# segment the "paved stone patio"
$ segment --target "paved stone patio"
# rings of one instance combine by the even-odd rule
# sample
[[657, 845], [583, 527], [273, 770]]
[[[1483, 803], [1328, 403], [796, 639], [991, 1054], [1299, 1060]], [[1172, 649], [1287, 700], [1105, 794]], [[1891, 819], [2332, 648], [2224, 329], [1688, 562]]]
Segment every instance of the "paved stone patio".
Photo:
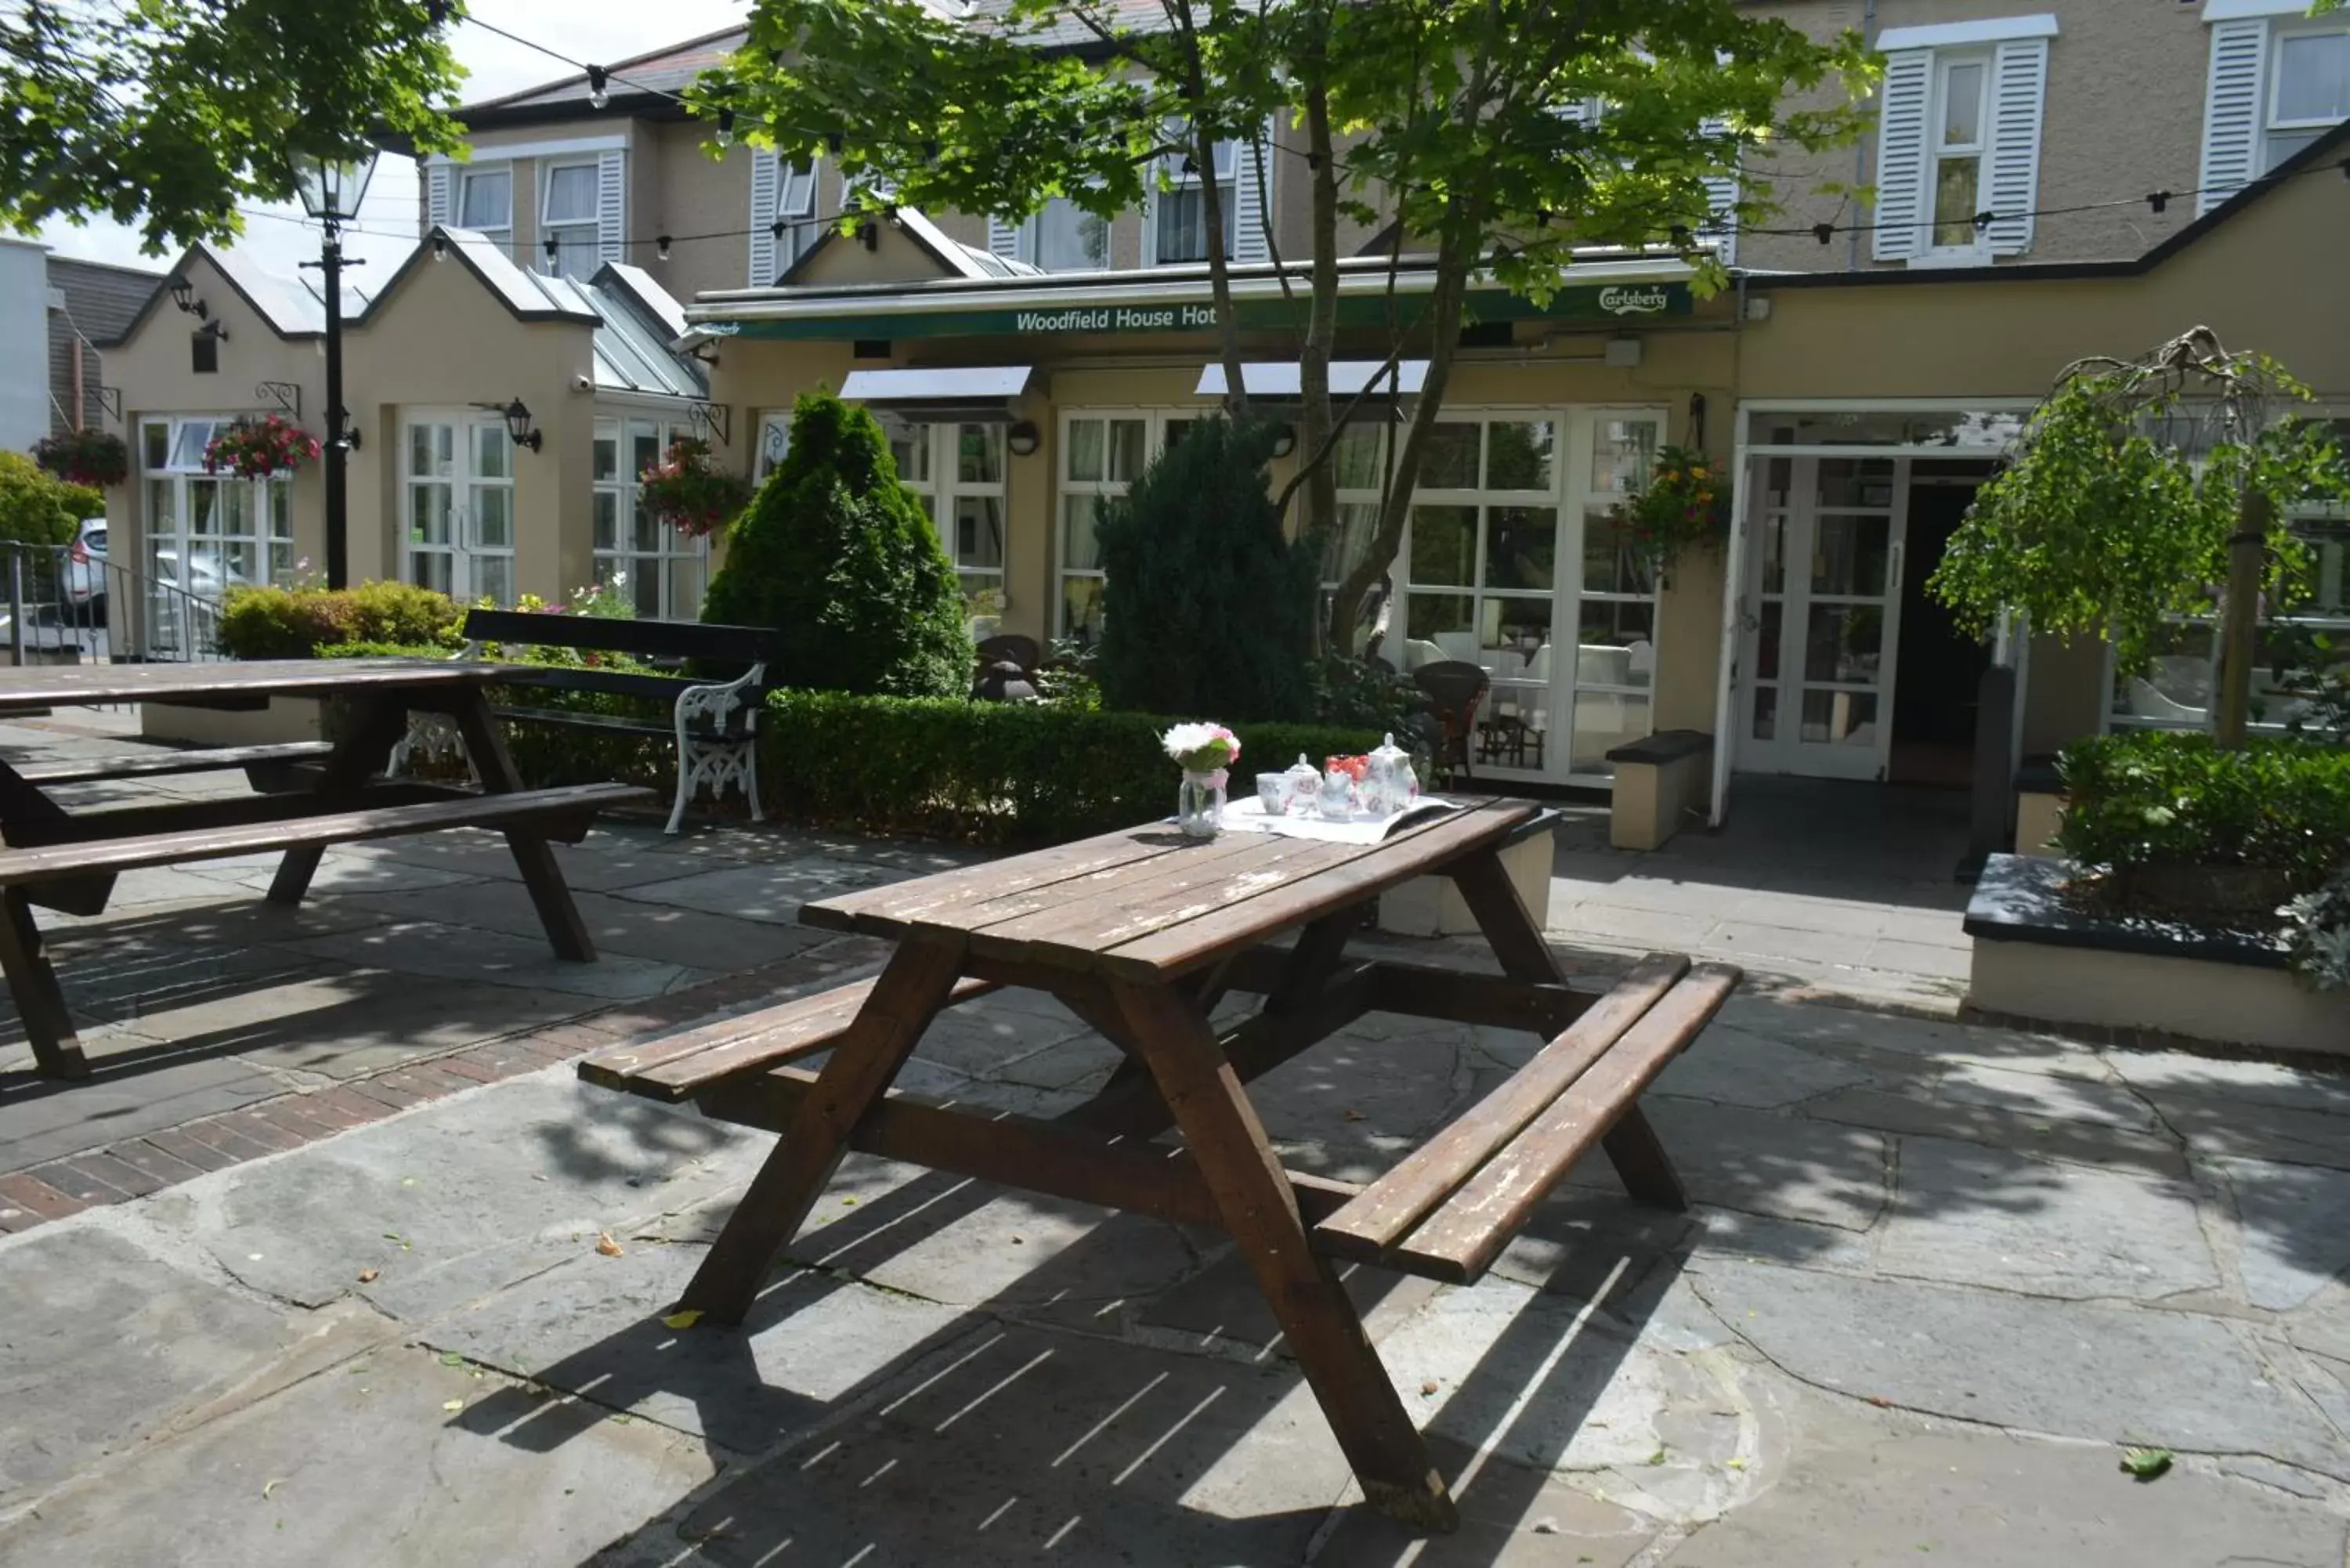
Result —
[[[871, 968], [879, 951], [790, 924], [815, 889], [918, 872], [957, 852], [720, 827], [673, 839], [623, 824], [565, 856], [608, 958], [590, 971], [547, 961], [494, 837], [458, 835], [340, 853], [299, 916], [261, 906], [255, 865], [162, 875], [100, 919], [57, 929], [99, 1078], [60, 1089], [1, 1061], [0, 1286], [0, 1564], [585, 1564], [654, 1568], [1027, 1563], [1627, 1565], [2266, 1563], [2344, 1568], [2350, 1545], [2350, 1077], [2180, 1054], [2129, 1052], [1804, 1000], [1800, 973], [1753, 987], [1659, 1083], [1648, 1104], [1697, 1202], [1687, 1216], [1633, 1208], [1602, 1162], [1575, 1174], [1480, 1285], [1460, 1290], [1362, 1268], [1348, 1275], [1387, 1364], [1461, 1497], [1461, 1532], [1418, 1542], [1357, 1506], [1346, 1467], [1243, 1270], [1221, 1238], [853, 1157], [741, 1333], [661, 1321], [769, 1140], [577, 1084], [569, 1056]], [[1532, 1037], [1376, 1014], [1263, 1081], [1256, 1101], [1294, 1166], [1364, 1178], [1467, 1104], [1536, 1046]], [[1050, 1114], [1097, 1086], [1115, 1054], [1049, 1001], [1001, 992], [948, 1015], [907, 1084], [985, 1105]], [[0, 733], [27, 750], [109, 744], [61, 712], [56, 731]], [[2117, 1468], [2122, 1443], [2175, 1449], [2172, 1472], [2141, 1484]], [[1609, 881], [1657, 880], [1680, 841]]]

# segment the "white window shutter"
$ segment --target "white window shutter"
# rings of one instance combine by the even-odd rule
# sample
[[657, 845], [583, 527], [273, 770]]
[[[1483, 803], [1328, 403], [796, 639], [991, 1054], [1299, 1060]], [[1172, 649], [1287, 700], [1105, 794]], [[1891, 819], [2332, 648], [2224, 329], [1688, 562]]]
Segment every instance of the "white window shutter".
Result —
[[608, 264], [626, 263], [625, 152], [619, 149], [603, 151], [598, 157], [598, 209], [599, 261]]
[[2222, 202], [2260, 173], [2262, 122], [2262, 99], [2267, 73], [2269, 23], [2265, 17], [2217, 23], [2212, 29], [2198, 202], [2198, 215]]
[[1912, 50], [1889, 55], [1880, 94], [1873, 256], [1878, 261], [1905, 260], [1921, 254], [1926, 211], [1928, 109], [1932, 94], [1932, 51]]
[[[1735, 210], [1741, 182], [1735, 173], [1704, 177], [1709, 213], [1714, 215], [1700, 232], [1700, 237], [1714, 241], [1720, 258], [1725, 266], [1736, 265], [1737, 216]], [[1701, 130], [1710, 138], [1725, 138], [1731, 133], [1726, 120], [1710, 117], [1701, 122]]]
[[448, 162], [437, 162], [428, 166], [425, 177], [427, 226], [451, 226], [453, 222], [454, 170]]
[[989, 216], [987, 247], [993, 255], [1008, 260], [1018, 260], [1020, 225], [1008, 223], [999, 217]]
[[1271, 187], [1275, 177], [1274, 123], [1267, 120], [1261, 146], [1241, 140], [1234, 149], [1235, 171], [1233, 210], [1226, 218], [1233, 226], [1232, 254], [1234, 263], [1262, 263], [1272, 259], [1266, 231], [1266, 217], [1271, 209]]
[[781, 270], [777, 261], [777, 244], [772, 228], [777, 215], [782, 171], [776, 152], [754, 148], [751, 151], [751, 182], [749, 231], [749, 286], [759, 288], [773, 286]]
[[2033, 235], [2033, 210], [2037, 206], [2037, 181], [2048, 58], [2048, 40], [2044, 38], [2011, 39], [1999, 44], [1994, 57], [1990, 155], [1983, 188], [1984, 208], [1996, 215], [1985, 231], [1989, 247], [1993, 255], [2015, 255], [2029, 250]]

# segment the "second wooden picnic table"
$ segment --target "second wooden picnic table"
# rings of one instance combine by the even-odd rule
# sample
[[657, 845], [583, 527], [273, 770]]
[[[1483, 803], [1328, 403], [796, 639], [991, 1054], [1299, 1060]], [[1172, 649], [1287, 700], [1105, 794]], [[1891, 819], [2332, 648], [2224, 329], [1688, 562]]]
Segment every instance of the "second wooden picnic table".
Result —
[[[33, 667], [0, 674], [0, 721], [77, 704], [160, 703], [255, 711], [284, 696], [338, 699], [341, 721], [332, 740], [37, 764], [0, 764], [0, 960], [40, 1070], [50, 1077], [87, 1077], [89, 1068], [32, 911], [36, 906], [85, 917], [103, 912], [122, 871], [279, 850], [283, 854], [267, 898], [277, 905], [299, 904], [328, 846], [472, 826], [502, 831], [558, 958], [586, 961], [596, 955], [548, 840], [577, 842], [600, 809], [652, 798], [650, 790], [616, 784], [526, 789], [487, 705], [487, 689], [523, 673], [514, 667], [469, 661], [370, 659]], [[57, 800], [58, 786], [243, 767], [259, 793], [85, 810]], [[480, 788], [380, 777], [413, 712], [443, 715], [464, 738]]]
[[[806, 905], [805, 923], [893, 939], [896, 950], [879, 977], [584, 1062], [587, 1080], [785, 1135], [735, 1209], [680, 1304], [738, 1324], [848, 1148], [1050, 1194], [1229, 1231], [1235, 1240], [1373, 1505], [1427, 1529], [1452, 1529], [1456, 1510], [1335, 1271], [1332, 1260], [1360, 1260], [1461, 1283], [1476, 1280], [1575, 1159], [1601, 1146], [1637, 1199], [1678, 1208], [1685, 1201], [1670, 1163], [1635, 1101], [1642, 1089], [1710, 1019], [1740, 979], [1736, 971], [1656, 954], [1605, 992], [1571, 987], [1498, 856], [1515, 835], [1545, 830], [1533, 804], [1501, 799], [1472, 805], [1367, 846], [1236, 832], [1202, 844], [1159, 826], [1139, 829]], [[1548, 1043], [1514, 1075], [1376, 1181], [1358, 1186], [1284, 1168], [1244, 1085], [1374, 1010], [1531, 1031]], [[1097, 1097], [1055, 1121], [923, 1103], [890, 1086], [939, 1012], [1003, 985], [1049, 992], [1126, 1055]], [[1346, 949], [1381, 891], [1427, 873], [1454, 879], [1502, 965], [1502, 975], [1350, 957]], [[1255, 1016], [1219, 1034], [1209, 1013], [1230, 991], [1263, 996]], [[827, 1048], [833, 1054], [819, 1074], [789, 1064]], [[1150, 1140], [1173, 1127], [1180, 1147]]]

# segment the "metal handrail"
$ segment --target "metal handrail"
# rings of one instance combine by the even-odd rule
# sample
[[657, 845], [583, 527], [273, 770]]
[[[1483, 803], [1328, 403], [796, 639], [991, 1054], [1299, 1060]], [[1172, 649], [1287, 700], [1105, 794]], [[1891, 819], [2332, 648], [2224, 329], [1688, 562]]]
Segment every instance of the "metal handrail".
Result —
[[219, 647], [220, 601], [180, 583], [165, 580], [113, 560], [94, 556], [74, 559], [72, 545], [0, 540], [5, 556], [5, 641], [12, 662], [19, 667], [29, 661], [110, 663], [211, 660], [224, 657]]

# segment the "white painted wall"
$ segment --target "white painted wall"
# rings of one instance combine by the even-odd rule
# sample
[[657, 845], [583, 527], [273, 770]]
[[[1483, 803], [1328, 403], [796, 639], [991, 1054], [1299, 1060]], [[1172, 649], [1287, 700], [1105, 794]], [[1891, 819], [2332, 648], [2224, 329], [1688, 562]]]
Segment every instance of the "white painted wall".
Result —
[[34, 242], [0, 238], [0, 449], [23, 452], [49, 431], [47, 248]]

